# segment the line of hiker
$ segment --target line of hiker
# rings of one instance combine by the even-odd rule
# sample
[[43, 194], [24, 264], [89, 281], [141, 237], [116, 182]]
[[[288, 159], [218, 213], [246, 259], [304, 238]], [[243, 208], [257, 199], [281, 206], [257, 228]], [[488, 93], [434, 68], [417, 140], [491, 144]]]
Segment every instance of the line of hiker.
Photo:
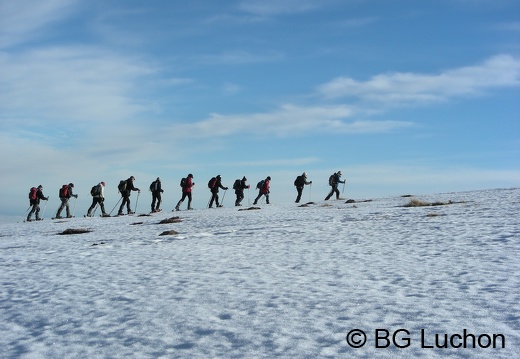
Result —
[[[108, 217], [122, 200], [117, 215], [123, 215], [126, 206], [126, 214], [133, 214], [130, 198], [132, 191], [138, 192], [135, 208], [139, 199], [140, 189], [134, 186], [135, 177], [131, 175], [128, 179], [119, 181], [118, 188], [121, 197], [109, 214], [106, 210], [104, 204], [105, 182], [101, 182], [91, 188], [92, 203], [87, 212], [86, 217], [94, 216], [98, 206], [101, 210], [101, 216]], [[59, 188], [59, 196], [61, 204], [55, 215], [54, 219], [63, 218], [60, 213], [66, 208], [66, 218], [73, 218], [75, 207], [71, 214], [69, 201], [72, 197], [77, 199], [78, 195], [73, 193], [74, 184], [70, 183]], [[27, 221], [32, 221], [32, 215], [35, 214], [35, 219], [40, 221], [40, 200], [48, 201], [49, 197], [43, 196], [43, 186], [39, 186], [31, 188], [29, 195], [31, 210], [27, 217]], [[190, 173], [180, 181], [182, 196], [175, 206], [175, 210], [179, 210], [182, 203], [188, 198], [187, 210], [192, 210], [192, 191], [195, 184], [193, 180], [194, 176]], [[219, 189], [224, 189], [223, 201], [228, 188], [222, 184], [222, 177], [218, 175], [209, 180], [208, 185], [211, 195], [207, 208], [213, 208], [213, 203], [218, 207], [223, 207], [219, 198]], [[152, 195], [151, 213], [160, 212], [163, 192], [161, 180], [159, 177], [150, 184], [149, 188]], [[266, 204], [270, 204], [270, 190], [271, 176], [265, 178], [257, 183], [256, 188], [259, 192], [253, 203], [256, 206], [263, 196]], [[236, 179], [232, 187], [235, 192], [235, 206], [240, 206], [244, 198], [244, 190], [252, 187], [247, 183], [247, 179], [244, 175], [242, 179]], [[330, 192], [324, 200], [328, 200], [335, 194], [338, 200], [340, 195], [338, 184], [346, 182], [341, 180], [342, 172], [338, 171], [329, 177]], [[297, 191], [296, 203], [300, 202], [305, 185], [312, 186], [313, 182], [308, 180], [307, 173], [304, 172], [294, 180], [294, 185]]]

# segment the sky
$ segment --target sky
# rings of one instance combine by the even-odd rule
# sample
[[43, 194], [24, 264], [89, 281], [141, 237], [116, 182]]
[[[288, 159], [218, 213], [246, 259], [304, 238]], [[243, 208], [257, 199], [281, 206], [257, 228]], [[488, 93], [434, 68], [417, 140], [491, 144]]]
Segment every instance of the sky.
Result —
[[78, 216], [90, 206], [89, 188], [104, 180], [108, 209], [118, 201], [117, 182], [133, 175], [140, 190], [139, 207], [143, 213], [152, 201], [147, 186], [160, 176], [164, 187], [163, 209], [172, 209], [180, 197], [179, 180], [190, 172], [195, 176], [194, 207], [203, 208], [209, 199], [208, 180], [219, 173], [230, 189], [234, 180], [246, 175], [251, 185], [271, 175], [271, 203], [295, 201], [294, 177], [305, 171], [314, 185], [305, 189], [304, 198], [321, 201], [328, 194], [328, 176], [340, 169], [347, 182], [342, 197], [355, 198], [458, 191], [520, 186], [520, 3], [515, 0], [390, 0], [386, 1], [338, 0], [134, 1], [0, 0], [0, 214], [22, 216], [28, 205], [28, 188], [42, 184], [52, 213], [59, 207], [58, 191], [62, 184], [75, 183]]

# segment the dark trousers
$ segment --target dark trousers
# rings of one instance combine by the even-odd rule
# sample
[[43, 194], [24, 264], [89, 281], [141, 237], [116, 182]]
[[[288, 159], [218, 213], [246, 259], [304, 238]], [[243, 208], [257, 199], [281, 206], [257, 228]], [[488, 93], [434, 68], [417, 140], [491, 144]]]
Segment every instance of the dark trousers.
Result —
[[244, 191], [242, 190], [237, 190], [235, 191], [236, 197], [235, 206], [240, 206], [241, 202], [244, 198]]
[[192, 200], [192, 196], [191, 192], [183, 192], [182, 198], [181, 199], [177, 204], [176, 209], [179, 209], [180, 206], [187, 196], [188, 200], [188, 209], [192, 209], [191, 204]]
[[299, 203], [300, 200], [303, 192], [304, 187], [298, 187], [300, 186], [296, 187], [297, 191], [298, 194], [295, 202], [298, 203]]
[[123, 212], [124, 207], [126, 204], [127, 209], [127, 213], [130, 214], [132, 212], [130, 206], [130, 197], [129, 195], [127, 196], [124, 195], [122, 198], [123, 198], [122, 203], [119, 209], [119, 212], [117, 213], [122, 214]]
[[210, 209], [215, 201], [217, 207], [219, 207], [219, 199], [218, 192], [212, 192], [212, 196], [210, 200], [209, 207]]
[[152, 212], [154, 211], [158, 211], [160, 207], [161, 201], [161, 194], [159, 191], [155, 191], [153, 192], [152, 193], [152, 199], [151, 208]]
[[325, 199], [325, 200], [329, 200], [335, 192], [336, 196], [336, 199], [339, 199], [340, 193], [337, 187], [337, 185], [333, 185], [330, 192]]
[[260, 192], [257, 197], [256, 197], [254, 201], [254, 205], [256, 205], [258, 201], [262, 196], [263, 195], [265, 195], [266, 200], [266, 204], [269, 204], [269, 193], [264, 193]]
[[104, 205], [104, 199], [102, 198], [97, 197], [93, 197], [93, 201], [87, 212], [87, 216], [90, 217], [92, 216], [92, 211], [96, 206], [98, 203], [100, 207], [103, 215], [106, 215], [106, 213]]

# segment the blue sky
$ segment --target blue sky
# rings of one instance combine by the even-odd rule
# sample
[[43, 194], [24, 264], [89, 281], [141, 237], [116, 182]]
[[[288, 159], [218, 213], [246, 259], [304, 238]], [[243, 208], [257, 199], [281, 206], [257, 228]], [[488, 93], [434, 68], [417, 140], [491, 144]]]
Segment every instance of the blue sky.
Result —
[[[136, 1], [0, 0], [0, 182], [1, 214], [22, 215], [28, 204], [28, 188], [42, 183], [45, 195], [51, 195], [46, 216], [58, 208], [57, 190], [64, 183], [74, 182], [79, 196], [76, 215], [84, 214], [90, 203], [89, 188], [100, 181], [107, 182], [107, 206], [110, 210], [118, 199], [117, 182], [134, 174], [137, 186], [144, 190], [159, 175], [164, 182], [163, 208], [171, 210], [180, 196], [179, 179], [193, 172], [196, 184], [195, 207], [204, 208], [210, 196], [206, 185], [209, 178], [220, 173], [226, 186], [245, 175], [252, 185], [269, 174], [272, 178], [272, 203], [293, 201], [296, 195], [292, 182], [304, 170], [313, 182], [311, 200], [322, 200], [328, 192], [327, 176], [340, 169], [347, 183], [343, 197], [356, 199], [405, 194], [416, 194], [520, 186], [520, 3], [515, 0], [390, 0], [386, 1], [336, 0]], [[145, 190], [139, 198], [139, 210], [149, 210], [150, 194]], [[227, 194], [226, 204], [231, 205], [232, 192]]]

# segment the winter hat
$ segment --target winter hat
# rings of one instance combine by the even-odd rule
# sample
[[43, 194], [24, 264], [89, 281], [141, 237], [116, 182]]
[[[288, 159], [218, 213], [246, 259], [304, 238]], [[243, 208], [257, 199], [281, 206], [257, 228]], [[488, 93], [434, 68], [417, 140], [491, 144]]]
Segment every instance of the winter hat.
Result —
[[244, 175], [243, 180], [246, 181], [247, 181], [247, 179]]
[[43, 189], [43, 187], [44, 186], [40, 185], [36, 188], [41, 189]]
[[104, 187], [105, 186], [105, 182], [102, 181], [100, 184]]
[[188, 176], [188, 177], [193, 178], [193, 175], [190, 173]]
[[341, 171], [338, 171], [337, 173], [340, 177], [342, 175]]
[[135, 177], [133, 176], [130, 177], [131, 180], [135, 180]]
[[69, 183], [68, 187], [69, 186], [70, 187], [74, 187], [74, 184], [73, 183]]
[[157, 177], [157, 181], [161, 182], [159, 181], [161, 181], [159, 177]]
[[271, 179], [271, 177], [269, 175], [266, 179], [270, 181]]
[[301, 175], [303, 175], [303, 177], [307, 177], [307, 173], [305, 172]]

